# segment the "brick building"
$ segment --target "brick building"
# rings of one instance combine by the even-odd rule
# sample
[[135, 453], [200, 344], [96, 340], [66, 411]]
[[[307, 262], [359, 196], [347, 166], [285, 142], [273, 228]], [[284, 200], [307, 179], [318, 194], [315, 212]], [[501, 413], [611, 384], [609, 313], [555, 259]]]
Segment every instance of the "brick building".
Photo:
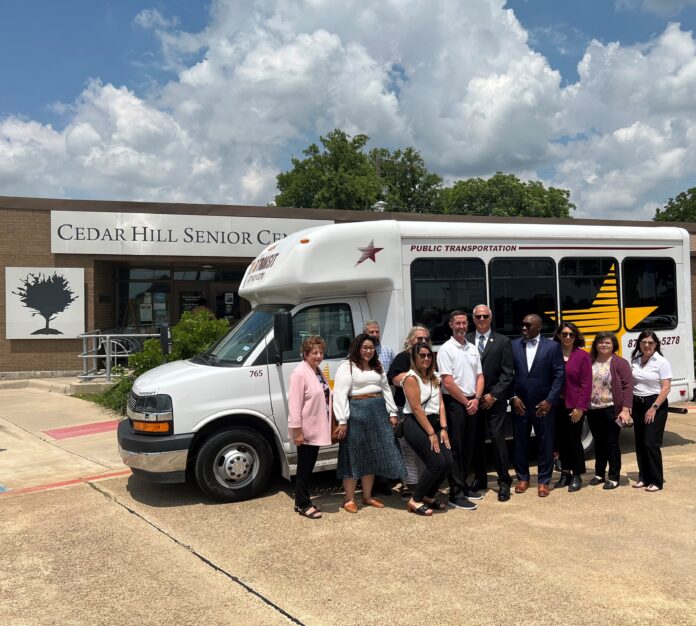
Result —
[[[79, 371], [83, 363], [76, 357], [82, 350], [82, 340], [75, 337], [85, 330], [155, 332], [160, 325], [176, 323], [183, 312], [203, 303], [217, 315], [234, 322], [247, 312], [250, 305], [238, 296], [237, 289], [249, 262], [268, 244], [290, 232], [316, 224], [380, 219], [509, 222], [508, 218], [476, 218], [472, 217], [265, 207], [126, 202], [0, 197], [0, 260], [4, 270], [0, 275], [5, 296], [0, 307], [0, 377]], [[36, 301], [28, 302], [29, 297], [38, 297], [49, 288], [61, 292], [62, 304], [36, 311]], [[664, 224], [651, 222], [605, 222], [598, 220], [553, 220], [557, 223], [659, 226]], [[691, 224], [676, 224], [691, 232], [692, 258], [696, 250], [696, 227]], [[550, 220], [524, 218], [520, 222], [549, 224]], [[694, 290], [694, 271], [692, 262], [692, 294]]]

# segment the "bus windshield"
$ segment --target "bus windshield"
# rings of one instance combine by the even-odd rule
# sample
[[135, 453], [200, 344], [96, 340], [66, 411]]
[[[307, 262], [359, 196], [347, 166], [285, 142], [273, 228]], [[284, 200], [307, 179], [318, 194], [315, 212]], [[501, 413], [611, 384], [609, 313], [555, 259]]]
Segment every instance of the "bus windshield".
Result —
[[291, 310], [291, 305], [260, 305], [249, 313], [231, 332], [205, 352], [195, 357], [194, 362], [215, 366], [232, 367], [240, 367], [261, 340], [266, 336], [273, 325], [273, 318], [275, 313], [284, 310]]

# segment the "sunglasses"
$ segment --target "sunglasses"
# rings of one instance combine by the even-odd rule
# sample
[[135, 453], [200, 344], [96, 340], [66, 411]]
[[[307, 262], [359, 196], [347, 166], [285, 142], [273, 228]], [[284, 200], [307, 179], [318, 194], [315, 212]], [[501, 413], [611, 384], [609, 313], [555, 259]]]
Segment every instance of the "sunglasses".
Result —
[[655, 342], [651, 340], [644, 340], [639, 343], [642, 345], [648, 346], [651, 345], [656, 345], [656, 342]]
[[487, 319], [491, 316], [487, 314], [477, 314], [473, 316], [476, 319]]
[[571, 338], [576, 336], [574, 332], [566, 331], [560, 333], [560, 336], [564, 338]]
[[417, 357], [418, 356], [421, 359], [432, 359], [433, 357], [432, 353], [418, 353]]
[[521, 326], [525, 328], [529, 328], [533, 326], [533, 323], [527, 322], [522, 322]]

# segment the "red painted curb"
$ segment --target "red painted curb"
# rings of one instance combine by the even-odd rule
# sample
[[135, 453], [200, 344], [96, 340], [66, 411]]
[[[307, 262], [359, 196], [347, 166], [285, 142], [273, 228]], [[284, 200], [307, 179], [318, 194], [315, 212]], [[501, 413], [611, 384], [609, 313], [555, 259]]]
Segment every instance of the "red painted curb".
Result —
[[127, 469], [114, 472], [82, 477], [54, 483], [43, 485], [14, 489], [10, 489], [4, 492], [0, 493], [0, 498], [5, 495], [26, 494], [35, 492], [48, 490], [84, 483], [94, 482], [100, 480], [125, 476], [131, 474], [131, 470]]
[[41, 431], [57, 440], [94, 434], [112, 431], [116, 430], [120, 420], [107, 420], [109, 421], [98, 422], [60, 428]]

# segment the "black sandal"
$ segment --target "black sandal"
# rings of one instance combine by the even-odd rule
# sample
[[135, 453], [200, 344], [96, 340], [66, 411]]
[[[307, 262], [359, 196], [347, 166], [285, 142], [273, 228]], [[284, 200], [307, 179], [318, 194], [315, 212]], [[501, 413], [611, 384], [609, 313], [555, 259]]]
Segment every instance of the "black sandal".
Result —
[[310, 506], [303, 508], [295, 506], [295, 510], [302, 516], [311, 519], [319, 519], [322, 517], [322, 513], [315, 505], [310, 505]]
[[[308, 507], [304, 507], [307, 509], [312, 507], [313, 506], [317, 511], [322, 512], [322, 510], [319, 505], [312, 503]], [[298, 513], [302, 510], [300, 506], [295, 505], [294, 507], [294, 511]]]
[[447, 506], [437, 498], [433, 498], [430, 502], [424, 501], [427, 506], [432, 510], [441, 511], [446, 510]]
[[407, 510], [418, 515], [425, 516], [433, 516], [433, 511], [427, 504], [423, 504], [416, 508], [412, 508], [409, 501], [407, 504]]

